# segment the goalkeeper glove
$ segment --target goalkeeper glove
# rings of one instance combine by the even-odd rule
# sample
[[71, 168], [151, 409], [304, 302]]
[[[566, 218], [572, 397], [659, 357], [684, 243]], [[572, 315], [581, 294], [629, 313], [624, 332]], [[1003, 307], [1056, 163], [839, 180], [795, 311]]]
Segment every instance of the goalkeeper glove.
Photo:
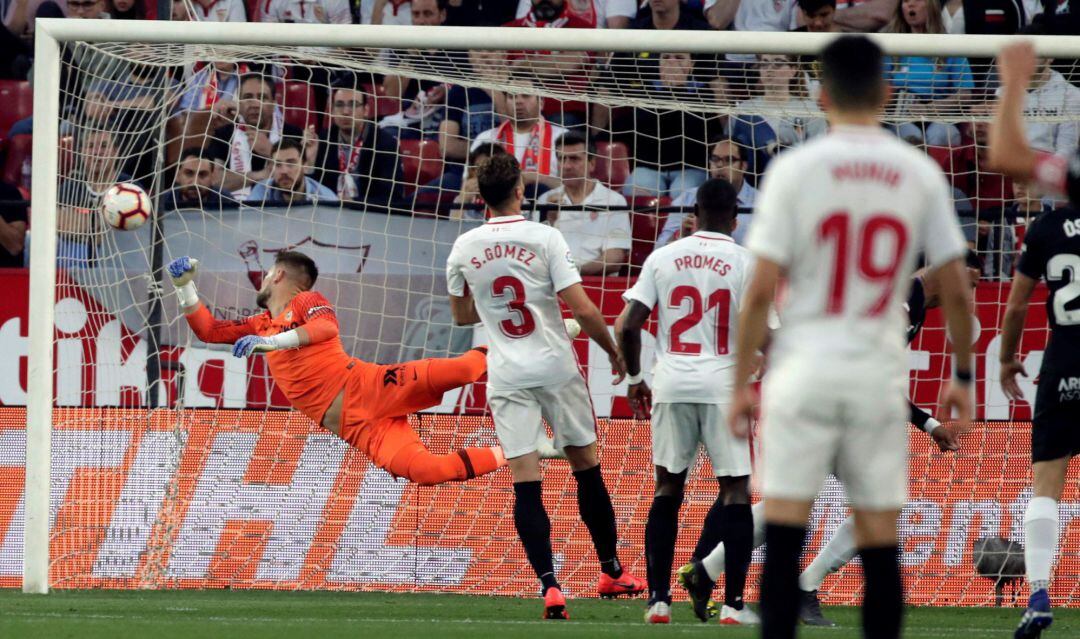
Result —
[[282, 349], [300, 347], [298, 334], [295, 329], [273, 336], [247, 335], [239, 339], [234, 345], [232, 351], [233, 356], [239, 358], [247, 357], [256, 352], [267, 352]]
[[188, 256], [184, 256], [176, 259], [168, 264], [167, 268], [173, 283], [177, 290], [178, 300], [181, 308], [186, 308], [197, 305], [199, 301], [197, 291], [194, 280], [197, 273], [198, 261]]

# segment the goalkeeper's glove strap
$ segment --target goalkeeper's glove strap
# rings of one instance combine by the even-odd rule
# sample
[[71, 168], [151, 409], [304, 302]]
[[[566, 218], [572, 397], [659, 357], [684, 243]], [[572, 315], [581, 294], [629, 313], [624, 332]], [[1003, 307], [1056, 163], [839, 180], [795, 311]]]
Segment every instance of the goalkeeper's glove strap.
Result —
[[179, 305], [182, 309], [191, 307], [197, 305], [199, 301], [197, 289], [193, 280], [176, 288]]

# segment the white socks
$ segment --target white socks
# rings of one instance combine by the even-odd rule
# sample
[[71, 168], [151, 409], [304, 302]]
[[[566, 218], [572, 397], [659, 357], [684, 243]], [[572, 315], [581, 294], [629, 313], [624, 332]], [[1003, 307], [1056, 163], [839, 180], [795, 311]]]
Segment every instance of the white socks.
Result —
[[[721, 542], [709, 555], [701, 560], [710, 579], [714, 581], [718, 580], [720, 576], [724, 574], [725, 566], [725, 546]], [[763, 545], [765, 535], [764, 502], [759, 502], [751, 506], [751, 511], [753, 522], [753, 548], [757, 548]]]
[[1025, 530], [1026, 534], [1025, 557], [1027, 576], [1032, 593], [1042, 589], [1048, 589], [1052, 564], [1056, 553], [1058, 538], [1058, 509], [1056, 500], [1048, 497], [1033, 497], [1029, 502], [1025, 516]]
[[853, 517], [849, 516], [839, 526], [832, 537], [821, 550], [804, 572], [799, 576], [799, 588], [804, 591], [817, 591], [826, 577], [844, 566], [854, 557], [857, 552], [853, 531], [854, 527]]

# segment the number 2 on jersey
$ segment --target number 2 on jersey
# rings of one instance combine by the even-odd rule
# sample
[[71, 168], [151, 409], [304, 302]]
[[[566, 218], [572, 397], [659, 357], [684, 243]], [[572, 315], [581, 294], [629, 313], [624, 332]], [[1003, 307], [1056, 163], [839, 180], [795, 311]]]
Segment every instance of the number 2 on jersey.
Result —
[[1080, 324], [1080, 309], [1070, 309], [1066, 307], [1080, 296], [1080, 256], [1062, 253], [1051, 258], [1047, 265], [1047, 280], [1052, 281], [1068, 280], [1068, 282], [1054, 293], [1053, 300], [1053, 309], [1057, 325], [1067, 326]]
[[[500, 329], [506, 336], [515, 339], [528, 336], [535, 330], [536, 326], [534, 317], [525, 305], [525, 291], [523, 283], [517, 278], [509, 275], [504, 275], [496, 278], [492, 283], [492, 296], [498, 298], [510, 297], [505, 304], [512, 317], [499, 322]], [[509, 290], [510, 296], [506, 295]]]
[[[867, 218], [859, 228], [855, 253], [857, 272], [865, 280], [878, 286], [882, 290], [875, 302], [865, 311], [865, 315], [875, 317], [884, 312], [892, 295], [896, 281], [896, 275], [901, 264], [907, 244], [907, 230], [900, 220], [888, 214], [875, 214]], [[834, 247], [834, 262], [826, 304], [826, 314], [837, 315], [843, 312], [851, 255], [848, 249], [852, 232], [851, 215], [846, 211], [838, 211], [827, 216], [818, 227], [818, 243], [832, 243]], [[875, 246], [882, 233], [892, 235], [891, 250], [884, 265], [875, 264]]]
[[715, 308], [716, 312], [714, 324], [716, 355], [727, 355], [729, 350], [728, 342], [730, 319], [731, 292], [727, 289], [717, 289], [707, 297], [707, 306], [703, 307], [702, 294], [698, 289], [687, 285], [679, 285], [672, 290], [669, 301], [669, 308], [681, 308], [685, 300], [691, 301], [688, 313], [673, 323], [670, 330], [669, 353], [695, 356], [700, 354], [702, 350], [701, 344], [681, 341], [682, 335], [702, 321], [704, 314]]

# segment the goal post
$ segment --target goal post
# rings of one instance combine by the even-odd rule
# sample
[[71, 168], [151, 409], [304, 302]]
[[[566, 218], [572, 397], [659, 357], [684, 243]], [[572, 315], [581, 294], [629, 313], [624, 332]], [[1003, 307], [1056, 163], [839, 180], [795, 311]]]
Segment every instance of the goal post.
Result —
[[[590, 295], [610, 321], [621, 307], [620, 296], [669, 222], [693, 209], [679, 198], [712, 170], [705, 155], [716, 140], [728, 140], [750, 188], [774, 154], [825, 129], [812, 89], [813, 56], [832, 38], [831, 34], [426, 27], [39, 19], [36, 23], [31, 231], [21, 585], [30, 594], [56, 587], [226, 587], [444, 589], [458, 592], [516, 594], [533, 587], [518, 548], [496, 531], [510, 496], [505, 477], [434, 489], [405, 487], [282, 405], [260, 357], [245, 363], [193, 338], [178, 313], [170, 282], [153, 279], [155, 239], [148, 231], [161, 222], [164, 262], [187, 253], [204, 260], [199, 290], [225, 318], [256, 311], [251, 301], [268, 259], [290, 246], [312, 254], [323, 273], [318, 283], [342, 315], [342, 336], [351, 355], [380, 363], [451, 354], [483, 337], [454, 327], [445, 308], [444, 259], [456, 234], [481, 222], [475, 198], [461, 200], [479, 130], [464, 132], [470, 117], [496, 131], [486, 139], [509, 148], [526, 144], [498, 125], [514, 117], [513, 95], [541, 96], [554, 106], [543, 117], [601, 142], [588, 177], [621, 199], [586, 205], [544, 200], [542, 188], [560, 188], [554, 138], [523, 159], [539, 175], [529, 212], [581, 223], [573, 232], [584, 252], [600, 245], [587, 224], [619, 215], [626, 232], [603, 238], [625, 251], [620, 263], [585, 278]], [[1023, 427], [1007, 423], [1031, 415], [992, 390], [995, 342], [1008, 287], [1005, 267], [995, 266], [980, 287], [980, 418], [1006, 421], [970, 438], [973, 453], [950, 465], [914, 435], [917, 463], [940, 468], [912, 485], [919, 511], [906, 514], [905, 527], [936, 540], [913, 548], [909, 566], [924, 583], [918, 603], [987, 603], [985, 588], [972, 586], [970, 536], [1009, 537], [1009, 515], [1024, 496], [1018, 473]], [[108, 175], [143, 182], [155, 199], [168, 190], [190, 147], [221, 171], [214, 188], [234, 179], [235, 200], [205, 206], [203, 185], [194, 205], [177, 206], [138, 231], [120, 232], [94, 222], [103, 175], [71, 170], [103, 148], [117, 162]], [[631, 555], [641, 549], [642, 503], [651, 483], [647, 424], [632, 421], [606, 377], [606, 360], [580, 339], [575, 346], [592, 382], [599, 415], [605, 471], [617, 474], [616, 509]], [[986, 63], [968, 70], [981, 89], [935, 112], [932, 120], [952, 125], [944, 145], [921, 141], [972, 204], [970, 241], [996, 265], [1015, 253], [1017, 245], [986, 238], [979, 225], [1023, 226], [985, 220], [977, 213], [993, 176], [980, 160], [977, 126], [989, 121], [993, 79]], [[275, 101], [270, 140], [246, 133], [242, 114], [223, 126], [197, 75], [219, 63], [231, 65], [222, 82], [257, 76]], [[333, 128], [338, 72], [348, 75], [371, 130], [390, 131], [387, 145], [359, 144], [355, 153], [375, 153], [369, 167], [350, 154], [308, 157], [309, 129]], [[414, 423], [435, 448], [494, 439], [479, 384]], [[990, 60], [1012, 37], [870, 34], [889, 55]], [[941, 318], [930, 320], [912, 355], [912, 397], [926, 407], [949, 374]], [[333, 200], [311, 185], [307, 201], [257, 202], [246, 198], [279, 191], [273, 169], [289, 161], [269, 157], [294, 125], [306, 179], [334, 192]], [[568, 490], [555, 484], [553, 522], [563, 536], [556, 550], [573, 586], [583, 590], [587, 543], [565, 512]], [[771, 90], [753, 56], [784, 56], [802, 93], [778, 104], [761, 97]], [[1036, 37], [1036, 51], [1080, 82], [1080, 38]], [[443, 100], [451, 85], [463, 87], [461, 132], [429, 126], [430, 100]], [[639, 52], [694, 55], [676, 83], [635, 66]], [[815, 548], [843, 514], [842, 494], [833, 485], [815, 510]], [[691, 488], [712, 491], [700, 460], [688, 493], [689, 529], [698, 526], [708, 506]], [[1080, 101], [1063, 100], [1061, 110], [1033, 113], [1032, 123], [1080, 125]], [[382, 96], [369, 80], [389, 74], [421, 87], [420, 95]], [[659, 158], [647, 167], [643, 153], [668, 154], [671, 147], [700, 148], [686, 172]], [[849, 601], [858, 589], [846, 570], [822, 591], [832, 604]], [[498, 51], [511, 73], [485, 74], [468, 52]], [[1040, 353], [1047, 334], [1036, 311], [1025, 333], [1025, 353]], [[965, 482], [995, 463], [1011, 483], [976, 488]], [[921, 117], [898, 100], [885, 115], [896, 131]], [[191, 90], [205, 99], [196, 117], [171, 107]], [[88, 257], [71, 258], [59, 232], [89, 248]], [[113, 137], [106, 147], [81, 147], [82, 139], [103, 131]], [[588, 82], [545, 70], [574, 62]], [[136, 112], [126, 117], [89, 117], [120, 103]], [[255, 156], [267, 158], [257, 180], [243, 176]], [[85, 72], [88, 83], [73, 90], [62, 78]], [[70, 453], [101, 452], [86, 463], [56, 456]], [[364, 201], [383, 179], [392, 195]], [[509, 59], [538, 58], [527, 74]], [[253, 100], [215, 86], [224, 101]], [[116, 69], [135, 69], [136, 90]], [[943, 531], [921, 532], [936, 515]], [[407, 584], [390, 583], [405, 565]], [[649, 196], [648, 179], [665, 184]], [[150, 316], [160, 298], [160, 322]], [[6, 419], [0, 406], [0, 443]]]

